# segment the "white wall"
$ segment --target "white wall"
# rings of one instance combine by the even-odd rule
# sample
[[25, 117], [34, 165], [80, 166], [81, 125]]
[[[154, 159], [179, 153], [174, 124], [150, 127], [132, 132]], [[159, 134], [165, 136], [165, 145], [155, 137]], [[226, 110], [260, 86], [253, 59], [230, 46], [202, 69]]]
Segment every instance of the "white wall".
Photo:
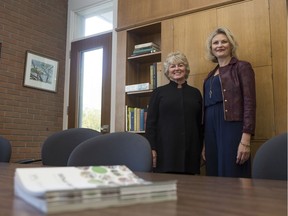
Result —
[[68, 0], [68, 9], [71, 11], [77, 11], [81, 9], [86, 8], [90, 6], [94, 6], [96, 4], [103, 2], [105, 2], [105, 0]]
[[[68, 0], [67, 27], [67, 31], [66, 54], [65, 77], [64, 95], [63, 118], [63, 129], [67, 129], [68, 125], [68, 119], [67, 110], [69, 103], [69, 91], [70, 69], [70, 58], [71, 42], [75, 40], [74, 35], [74, 31], [76, 31], [75, 27], [76, 17], [75, 13], [79, 11], [93, 7], [106, 2], [113, 1], [113, 19], [114, 24], [113, 25], [115, 29], [117, 22], [117, 8], [118, 0]], [[111, 88], [111, 111], [110, 130], [111, 132], [115, 131], [115, 121], [116, 103], [115, 105], [116, 91], [115, 89], [116, 77], [115, 67], [116, 63], [116, 43], [117, 39], [115, 30], [113, 30], [112, 43], [112, 55]]]

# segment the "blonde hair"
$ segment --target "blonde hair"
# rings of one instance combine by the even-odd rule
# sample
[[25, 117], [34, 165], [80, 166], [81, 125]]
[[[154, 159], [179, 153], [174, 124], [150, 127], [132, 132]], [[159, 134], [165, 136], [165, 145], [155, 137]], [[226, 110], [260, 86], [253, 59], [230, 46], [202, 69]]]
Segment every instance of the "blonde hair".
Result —
[[236, 51], [238, 46], [238, 45], [234, 37], [234, 36], [231, 31], [227, 28], [223, 27], [219, 27], [210, 34], [206, 42], [207, 59], [215, 63], [219, 62], [218, 61], [217, 58], [213, 55], [212, 50], [212, 41], [215, 36], [219, 34], [224, 34], [227, 38], [231, 46], [231, 56], [237, 57]]
[[164, 67], [164, 73], [168, 80], [170, 80], [169, 75], [169, 66], [173, 64], [177, 64], [181, 63], [184, 64], [186, 70], [185, 79], [187, 79], [190, 72], [190, 68], [189, 63], [186, 56], [182, 53], [178, 51], [174, 52], [169, 53], [163, 65]]

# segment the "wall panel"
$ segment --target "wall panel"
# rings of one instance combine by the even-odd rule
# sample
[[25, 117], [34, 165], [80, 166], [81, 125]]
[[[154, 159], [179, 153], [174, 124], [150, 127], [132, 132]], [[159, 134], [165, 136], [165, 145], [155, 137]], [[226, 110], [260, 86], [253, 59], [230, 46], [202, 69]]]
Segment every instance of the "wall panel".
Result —
[[275, 130], [276, 134], [287, 132], [287, 111], [288, 113], [287, 104], [287, 49], [287, 1], [283, 0], [279, 0], [276, 5], [275, 0], [269, 0], [270, 13], [271, 33], [271, 41], [273, 69], [273, 92], [274, 96], [275, 118]]
[[268, 0], [255, 0], [232, 5], [234, 6], [227, 6], [217, 9], [217, 14], [218, 26], [225, 26], [229, 28], [234, 34], [239, 45], [238, 52], [240, 60], [241, 59], [249, 61], [254, 67], [260, 66], [271, 65], [271, 54], [270, 31], [269, 21]]
[[256, 129], [254, 139], [268, 139], [273, 136], [274, 136], [275, 132], [274, 106], [274, 102], [272, 74], [272, 66], [265, 66], [263, 67], [258, 67], [254, 68], [256, 84]]
[[211, 31], [216, 28], [217, 24], [216, 10], [212, 9], [207, 11], [195, 13], [177, 18], [174, 19], [174, 51], [178, 50], [186, 54], [188, 59], [189, 59], [191, 74], [197, 74], [202, 73], [206, 74], [216, 65], [212, 63], [205, 58], [206, 56], [205, 43], [208, 36]]
[[122, 30], [136, 26], [142, 25], [162, 20], [173, 17], [190, 13], [194, 11], [206, 10], [206, 9], [222, 5], [229, 4], [240, 1], [242, 0], [180, 0], [182, 1], [176, 0], [136, 0], [118, 0], [118, 20], [117, 29]]
[[116, 114], [115, 121], [115, 131], [123, 131], [125, 122], [125, 95], [126, 75], [126, 54], [127, 46], [126, 48], [127, 38], [127, 33], [126, 31], [122, 31], [117, 34], [117, 58], [116, 63], [117, 67], [116, 80], [116, 89], [117, 95], [115, 99], [116, 101], [115, 103], [117, 107], [116, 106], [116, 111], [115, 116]]

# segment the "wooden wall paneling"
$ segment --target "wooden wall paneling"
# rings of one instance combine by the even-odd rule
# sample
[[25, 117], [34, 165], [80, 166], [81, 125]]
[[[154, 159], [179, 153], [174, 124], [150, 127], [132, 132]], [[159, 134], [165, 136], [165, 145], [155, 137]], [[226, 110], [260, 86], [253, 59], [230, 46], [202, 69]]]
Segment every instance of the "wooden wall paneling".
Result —
[[272, 66], [265, 66], [263, 67], [256, 67], [254, 68], [256, 83], [256, 129], [254, 139], [268, 139], [275, 135], [275, 126], [274, 111], [275, 113], [274, 106], [274, 98], [273, 93], [274, 95], [272, 76]]
[[[168, 0], [170, 1], [164, 0], [153, 0], [149, 2], [151, 3], [150, 14], [149, 18], [157, 18], [166, 14], [166, 15], [181, 11], [188, 7], [188, 1], [186, 0], [181, 0], [181, 4], [179, 4], [179, 0]], [[139, 19], [139, 21], [144, 21], [144, 19]], [[146, 0], [146, 1], [144, 0], [146, 2], [148, 1]]]
[[190, 67], [190, 75], [199, 74], [203, 74], [207, 75], [209, 71], [213, 69], [216, 65], [206, 59], [206, 53], [205, 44], [208, 36], [211, 31], [215, 29], [217, 23], [216, 10], [212, 8], [211, 10], [195, 13], [174, 19], [174, 51], [178, 50], [186, 54], [189, 61]]
[[115, 131], [122, 131], [124, 130], [125, 118], [125, 95], [126, 75], [126, 49], [127, 33], [126, 31], [122, 31], [117, 33], [117, 56], [116, 63], [117, 67], [116, 72], [116, 90], [117, 94], [115, 99], [116, 101], [116, 106], [117, 106], [115, 114], [116, 115], [115, 120]]
[[253, 161], [254, 158], [257, 151], [261, 145], [267, 141], [268, 140], [254, 140], [252, 137], [251, 148], [251, 160]]
[[271, 46], [270, 41], [269, 18], [269, 13], [267, 0], [254, 0], [252, 1], [242, 2], [231, 6], [227, 6], [217, 9], [217, 14], [218, 26], [224, 26], [229, 28], [234, 34], [239, 45], [238, 49], [239, 59], [246, 60], [250, 62], [254, 67], [258, 66], [271, 65]]
[[173, 18], [180, 15], [184, 15], [193, 12], [204, 10], [222, 5], [226, 5], [244, 0], [180, 0], [182, 1], [176, 0], [136, 0], [118, 0], [118, 20], [117, 27], [118, 31], [146, 24], [165, 20], [166, 19]]
[[207, 73], [202, 73], [200, 74], [190, 74], [187, 81], [190, 85], [194, 87], [199, 89], [200, 90], [202, 95], [203, 95], [203, 86], [204, 80], [207, 75]]
[[283, 0], [278, 0], [276, 5], [275, 0], [269, 0], [270, 10], [271, 35], [271, 39], [273, 70], [274, 97], [275, 119], [275, 125], [276, 135], [287, 131], [287, 70], [287, 1]]
[[162, 64], [162, 68], [163, 66], [161, 81], [162, 85], [166, 84], [169, 82], [165, 75], [164, 74], [164, 70], [163, 63], [166, 59], [167, 55], [175, 49], [173, 49], [174, 45], [174, 41], [173, 36], [174, 38], [173, 29], [173, 19], [168, 19], [164, 21], [162, 21], [162, 27], [161, 25], [162, 31], [161, 38], [161, 42]]
[[150, 0], [146, 1], [140, 0], [134, 1], [136, 0], [118, 0], [118, 9], [117, 16], [118, 14], [117, 21], [117, 28], [131, 27], [135, 26], [134, 23], [138, 23], [140, 19], [141, 20], [149, 20], [150, 12], [150, 8], [151, 2]]

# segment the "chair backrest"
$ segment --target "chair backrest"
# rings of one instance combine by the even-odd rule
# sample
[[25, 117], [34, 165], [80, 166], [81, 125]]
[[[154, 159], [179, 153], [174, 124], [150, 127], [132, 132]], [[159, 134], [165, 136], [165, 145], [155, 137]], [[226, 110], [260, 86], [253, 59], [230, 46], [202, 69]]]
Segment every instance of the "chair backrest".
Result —
[[9, 162], [10, 160], [12, 149], [11, 151], [11, 146], [10, 141], [3, 137], [0, 137], [0, 162]]
[[287, 180], [287, 133], [285, 133], [274, 137], [270, 139], [260, 146], [253, 160], [252, 171], [252, 178], [268, 179], [281, 180]]
[[133, 171], [138, 171], [147, 172], [151, 171], [152, 160], [150, 144], [146, 138], [138, 134], [131, 133], [127, 132], [115, 132], [113, 133], [107, 134], [87, 140], [82, 143], [75, 148], [69, 157], [67, 165], [70, 166], [81, 166], [104, 165], [125, 165]]
[[49, 136], [44, 142], [42, 146], [41, 152], [41, 156], [43, 165], [56, 166], [67, 166], [67, 162], [71, 152], [72, 152], [75, 147], [84, 141], [93, 137], [95, 137], [101, 135], [101, 133], [95, 130], [86, 128], [70, 128], [72, 129], [68, 129], [58, 132], [57, 132]]

